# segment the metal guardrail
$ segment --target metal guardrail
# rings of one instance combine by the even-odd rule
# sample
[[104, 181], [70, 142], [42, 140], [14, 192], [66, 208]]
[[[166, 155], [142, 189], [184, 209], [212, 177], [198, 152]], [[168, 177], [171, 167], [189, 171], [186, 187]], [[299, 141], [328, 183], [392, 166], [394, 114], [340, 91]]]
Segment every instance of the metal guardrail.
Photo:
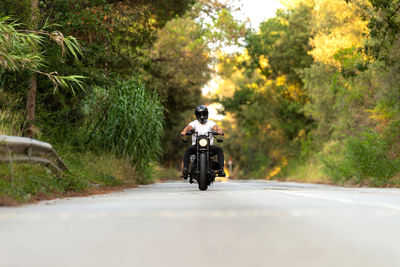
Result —
[[52, 146], [48, 143], [43, 142], [35, 140], [30, 138], [1, 135], [0, 136], [0, 162], [17, 162], [38, 163], [44, 165], [54, 173], [60, 176], [64, 171], [68, 170], [68, 168], [58, 155]]

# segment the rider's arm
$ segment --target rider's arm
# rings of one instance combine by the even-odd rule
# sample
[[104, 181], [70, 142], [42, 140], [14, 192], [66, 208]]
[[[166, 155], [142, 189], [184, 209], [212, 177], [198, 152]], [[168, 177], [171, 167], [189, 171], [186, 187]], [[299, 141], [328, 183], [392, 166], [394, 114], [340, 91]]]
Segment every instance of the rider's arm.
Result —
[[194, 130], [194, 129], [191, 125], [187, 125], [183, 130], [181, 133], [182, 136], [185, 136], [188, 131]]
[[223, 131], [217, 124], [213, 126], [213, 130], [219, 133], [219, 134], [223, 134]]

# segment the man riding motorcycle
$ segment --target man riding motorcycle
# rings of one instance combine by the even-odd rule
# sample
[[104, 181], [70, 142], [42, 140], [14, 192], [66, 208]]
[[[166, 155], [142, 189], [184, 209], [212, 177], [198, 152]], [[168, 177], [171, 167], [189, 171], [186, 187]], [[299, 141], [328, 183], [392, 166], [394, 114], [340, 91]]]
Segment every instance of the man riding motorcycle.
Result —
[[[220, 134], [224, 134], [222, 130], [214, 121], [208, 120], [208, 111], [207, 107], [203, 105], [199, 105], [195, 110], [196, 120], [193, 121], [186, 126], [181, 133], [182, 136], [185, 136], [187, 132], [192, 131], [197, 132], [200, 136], [208, 133], [214, 131]], [[182, 171], [182, 177], [186, 180], [188, 177], [188, 169], [190, 161], [190, 155], [195, 154], [196, 152], [196, 140], [195, 136], [192, 136], [192, 146], [186, 149], [184, 156], [184, 167]], [[224, 159], [223, 148], [213, 145], [213, 137], [211, 137], [210, 144], [210, 151], [217, 155], [218, 155], [219, 172], [218, 175], [222, 177], [226, 176], [225, 175], [224, 168]]]

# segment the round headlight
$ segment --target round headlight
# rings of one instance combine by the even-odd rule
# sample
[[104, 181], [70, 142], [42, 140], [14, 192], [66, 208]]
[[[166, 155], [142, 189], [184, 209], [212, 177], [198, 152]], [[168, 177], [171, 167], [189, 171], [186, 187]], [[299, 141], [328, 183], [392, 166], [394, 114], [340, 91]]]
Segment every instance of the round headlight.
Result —
[[200, 138], [199, 145], [203, 147], [207, 146], [208, 142], [207, 139], [201, 139]]

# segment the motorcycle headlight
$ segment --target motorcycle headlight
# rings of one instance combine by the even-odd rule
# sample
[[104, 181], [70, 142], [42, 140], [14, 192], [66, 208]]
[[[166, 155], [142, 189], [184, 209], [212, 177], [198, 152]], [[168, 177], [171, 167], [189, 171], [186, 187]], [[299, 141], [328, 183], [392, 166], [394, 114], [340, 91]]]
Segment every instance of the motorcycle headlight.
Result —
[[207, 146], [208, 142], [207, 139], [201, 139], [200, 138], [199, 145], [203, 147]]

